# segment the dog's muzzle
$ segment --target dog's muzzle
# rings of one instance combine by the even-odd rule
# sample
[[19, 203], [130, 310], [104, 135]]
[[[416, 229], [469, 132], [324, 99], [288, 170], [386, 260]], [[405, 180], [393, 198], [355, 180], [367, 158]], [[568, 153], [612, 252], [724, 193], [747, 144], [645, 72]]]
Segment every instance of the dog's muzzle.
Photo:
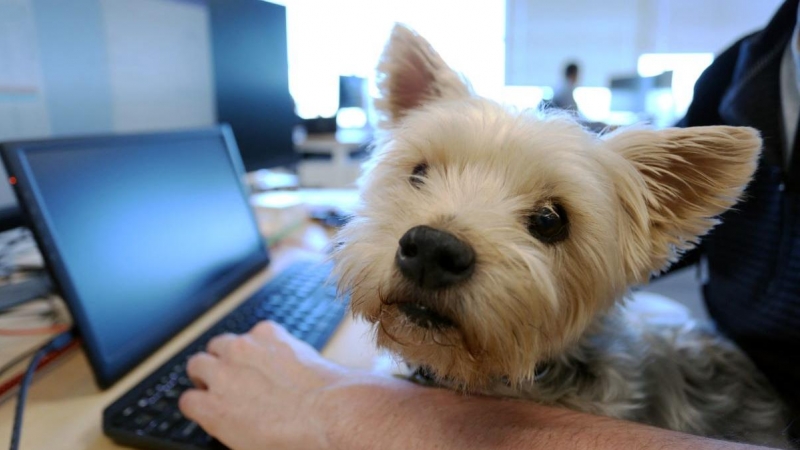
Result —
[[475, 254], [471, 246], [449, 233], [444, 231], [422, 225], [411, 228], [401, 237], [395, 259], [395, 263], [405, 278], [424, 289], [434, 290], [447, 287], [467, 279], [473, 274], [475, 263]]

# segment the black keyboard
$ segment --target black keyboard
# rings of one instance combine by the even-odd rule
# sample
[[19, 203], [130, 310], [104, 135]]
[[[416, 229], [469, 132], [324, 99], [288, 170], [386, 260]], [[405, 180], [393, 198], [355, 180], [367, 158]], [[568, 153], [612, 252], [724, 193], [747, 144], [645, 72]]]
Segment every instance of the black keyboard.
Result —
[[110, 437], [121, 444], [150, 449], [221, 449], [226, 447], [206, 434], [196, 423], [185, 418], [178, 409], [177, 402], [181, 393], [192, 386], [185, 370], [187, 359], [205, 348], [210, 338], [223, 333], [243, 333], [248, 331], [259, 321], [272, 320], [283, 325], [290, 333], [319, 350], [326, 344], [344, 316], [347, 302], [336, 299], [336, 287], [328, 282], [332, 267], [314, 262], [302, 262], [292, 265], [144, 380], [108, 407], [103, 413], [103, 431]]

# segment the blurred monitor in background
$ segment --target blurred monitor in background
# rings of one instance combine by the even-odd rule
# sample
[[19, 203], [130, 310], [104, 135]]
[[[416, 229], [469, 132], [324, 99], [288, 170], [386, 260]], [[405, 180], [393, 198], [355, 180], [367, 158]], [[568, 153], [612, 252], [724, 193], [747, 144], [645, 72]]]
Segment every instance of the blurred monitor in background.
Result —
[[667, 71], [658, 75], [646, 77], [636, 75], [615, 77], [610, 80], [609, 87], [611, 94], [610, 110], [616, 115], [621, 125], [636, 122], [644, 122], [651, 123], [657, 126], [666, 126], [675, 122], [678, 118], [675, 108], [672, 85], [672, 71]]
[[638, 113], [644, 111], [644, 97], [642, 88], [641, 77], [635, 75], [623, 77], [615, 77], [610, 80], [611, 100], [611, 111], [621, 111]]
[[6, 231], [18, 227], [22, 225], [22, 218], [21, 213], [18, 207], [15, 195], [9, 182], [7, 174], [2, 164], [0, 164], [0, 232]]
[[299, 119], [295, 114], [295, 107], [289, 89], [286, 7], [259, 0], [210, 0], [211, 38], [213, 58], [217, 122], [229, 124], [236, 139], [246, 171], [251, 172], [262, 169], [293, 165], [299, 161], [299, 155], [295, 152], [292, 137], [293, 127], [299, 123]]
[[352, 76], [339, 76], [339, 109], [351, 107], [363, 107], [366, 103], [366, 80], [364, 77]]
[[336, 123], [339, 129], [361, 129], [366, 128], [369, 122], [368, 118], [369, 100], [367, 89], [367, 78], [356, 76], [339, 76], [339, 105], [336, 118]]

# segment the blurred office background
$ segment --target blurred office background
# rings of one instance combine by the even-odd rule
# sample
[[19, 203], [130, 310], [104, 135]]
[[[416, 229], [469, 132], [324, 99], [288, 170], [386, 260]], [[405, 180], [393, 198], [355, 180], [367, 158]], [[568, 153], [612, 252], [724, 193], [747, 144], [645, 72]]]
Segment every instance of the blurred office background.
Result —
[[[667, 125], [686, 112], [695, 79], [722, 49], [740, 37], [763, 26], [781, 2], [777, 0], [558, 0], [277, 0], [286, 7], [289, 89], [300, 118], [335, 118], [340, 108], [364, 107], [367, 120], [371, 119], [368, 100], [350, 96], [346, 106], [340, 101], [342, 89], [372, 91], [373, 70], [394, 21], [404, 22], [424, 35], [453, 67], [468, 75], [478, 93], [526, 108], [553, 97], [567, 60], [580, 64], [580, 81], [574, 95], [581, 112], [590, 120], [621, 124], [644, 120]], [[191, 0], [0, 0], [0, 140], [93, 132], [154, 130], [207, 125], [216, 121], [212, 44], [207, 1]], [[360, 126], [363, 122], [358, 112], [346, 111], [339, 126]]]
[[663, 126], [682, 116], [691, 100], [694, 81], [718, 53], [744, 35], [763, 27], [782, 1], [778, 0], [615, 0], [601, 2], [589, 0], [480, 0], [476, 1], [432, 0], [285, 0], [288, 10], [290, 86], [301, 117], [332, 116], [337, 110], [337, 75], [352, 75], [370, 78], [393, 21], [403, 21], [425, 36], [451, 65], [468, 76], [479, 94], [524, 107], [532, 107], [551, 97], [562, 81], [564, 66], [571, 61], [578, 62], [581, 74], [575, 96], [580, 109], [587, 119], [617, 124], [646, 120]]
[[297, 176], [301, 185], [315, 187], [347, 187], [356, 180], [377, 118], [369, 98], [375, 94], [374, 70], [394, 22], [404, 22], [426, 37], [452, 67], [468, 76], [477, 93], [524, 109], [550, 101], [564, 81], [564, 66], [575, 61], [581, 69], [573, 97], [585, 122], [613, 126], [645, 122], [660, 126], [670, 126], [687, 111], [695, 80], [719, 52], [739, 38], [764, 26], [781, 0], [558, 0], [276, 0], [271, 3], [251, 0], [0, 0], [0, 140], [195, 128], [226, 121], [233, 127], [248, 172], [280, 167]]

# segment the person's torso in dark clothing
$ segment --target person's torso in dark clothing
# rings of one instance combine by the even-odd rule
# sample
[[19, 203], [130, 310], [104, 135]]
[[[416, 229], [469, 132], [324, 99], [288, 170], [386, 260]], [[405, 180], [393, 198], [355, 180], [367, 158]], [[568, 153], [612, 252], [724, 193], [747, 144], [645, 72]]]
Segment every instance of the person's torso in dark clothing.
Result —
[[[722, 217], [723, 222], [704, 239], [702, 250], [708, 262], [708, 280], [704, 287], [704, 296], [710, 314], [720, 330], [736, 342], [766, 375], [785, 400], [800, 411], [800, 152], [795, 148], [788, 168], [783, 162], [784, 130], [781, 107], [780, 70], [782, 56], [796, 23], [797, 0], [790, 0], [784, 4], [765, 30], [745, 38], [720, 56], [698, 82], [692, 107], [680, 125], [687, 126], [714, 125], [751, 126], [761, 131], [765, 147], [754, 179], [746, 190], [745, 199]], [[799, 427], [796, 422], [792, 434], [798, 436]]]

